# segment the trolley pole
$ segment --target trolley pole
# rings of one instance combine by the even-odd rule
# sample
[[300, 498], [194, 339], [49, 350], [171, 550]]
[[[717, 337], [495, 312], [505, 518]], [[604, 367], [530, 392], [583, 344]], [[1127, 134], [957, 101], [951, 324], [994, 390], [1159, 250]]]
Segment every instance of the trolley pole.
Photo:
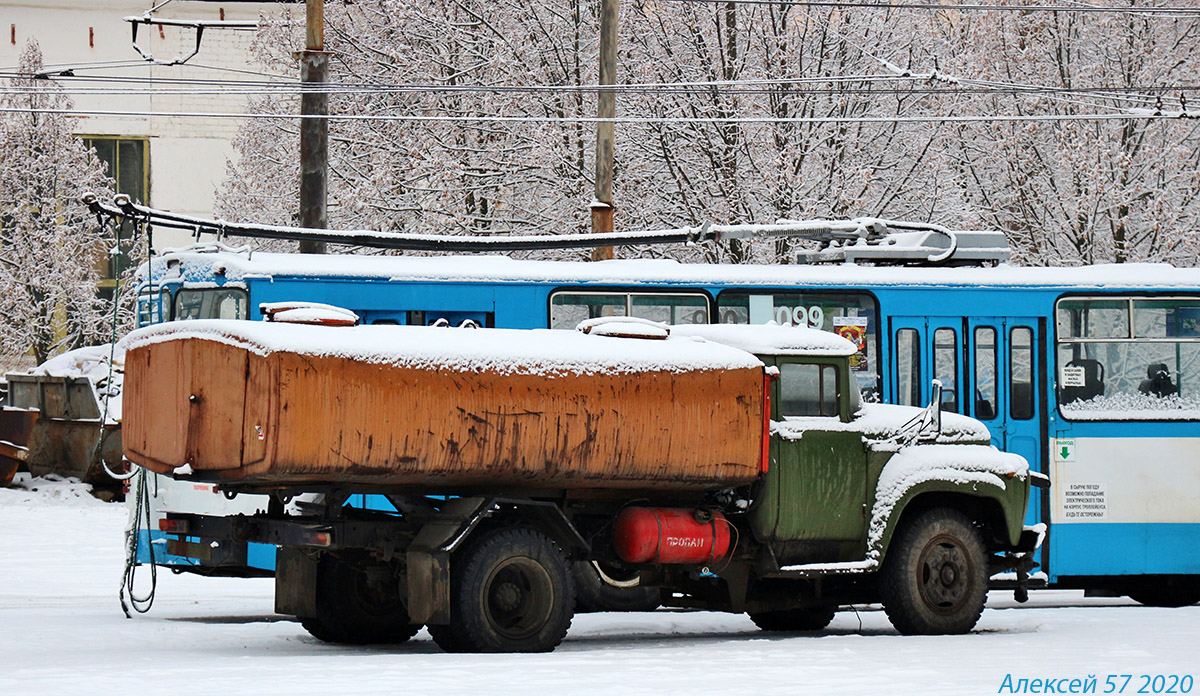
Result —
[[[301, 166], [299, 223], [301, 227], [321, 229], [327, 228], [328, 122], [326, 118], [302, 118], [300, 125], [300, 162]], [[318, 88], [326, 81], [328, 60], [324, 47], [323, 0], [306, 0], [306, 49], [300, 53], [302, 87]], [[326, 116], [328, 112], [328, 93], [315, 91], [302, 91], [301, 116]], [[324, 242], [301, 241], [299, 247], [301, 253], [325, 254], [326, 246]]]
[[[600, 120], [597, 124], [594, 201], [591, 205], [591, 231], [595, 234], [612, 233], [614, 228], [613, 188], [614, 146], [615, 90], [602, 88], [616, 83], [616, 62], [618, 11], [618, 0], [602, 0], [601, 10], [599, 82], [601, 87], [598, 93], [598, 106], [597, 115]], [[612, 246], [593, 248], [591, 260], [612, 259], [614, 255]]]

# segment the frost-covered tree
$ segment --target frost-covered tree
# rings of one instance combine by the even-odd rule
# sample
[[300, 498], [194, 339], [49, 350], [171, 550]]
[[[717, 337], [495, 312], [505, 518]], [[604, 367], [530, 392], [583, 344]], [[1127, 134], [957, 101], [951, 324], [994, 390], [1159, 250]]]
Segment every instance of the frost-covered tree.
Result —
[[[1038, 264], [1148, 260], [1195, 264], [1200, 222], [1200, 120], [1119, 120], [988, 121], [989, 114], [1072, 115], [1157, 105], [1143, 95], [1160, 93], [1171, 103], [1166, 86], [1195, 84], [1200, 64], [1200, 25], [1186, 19], [1130, 13], [922, 11], [880, 5], [852, 7], [635, 1], [621, 3], [618, 114], [649, 120], [617, 124], [615, 203], [619, 229], [829, 217], [881, 216], [1005, 230], [1020, 262]], [[599, 0], [421, 0], [367, 0], [329, 8], [326, 35], [333, 83], [355, 87], [333, 93], [330, 112], [416, 119], [333, 121], [330, 130], [330, 226], [465, 234], [586, 232], [592, 187], [594, 126], [570, 119], [594, 116]], [[298, 201], [298, 137], [295, 119], [250, 122], [242, 131], [218, 207], [222, 217], [294, 224]], [[732, 242], [722, 247], [622, 249], [621, 254], [731, 261], [787, 261], [796, 249], [792, 242]], [[277, 70], [294, 71], [302, 25], [285, 17], [266, 23], [257, 43], [263, 61]], [[252, 105], [262, 111], [297, 112], [296, 99], [273, 97]], [[946, 124], [941, 116], [979, 118], [976, 122]], [[587, 252], [556, 252], [544, 256], [581, 258]]]
[[111, 241], [106, 239], [79, 199], [87, 190], [102, 193], [109, 188], [101, 163], [72, 133], [69, 116], [43, 111], [71, 109], [71, 101], [53, 81], [34, 77], [43, 64], [39, 47], [31, 40], [22, 53], [18, 74], [0, 100], [5, 108], [26, 110], [0, 114], [0, 311], [6, 320], [0, 324], [0, 351], [11, 356], [31, 353], [40, 362], [56, 352], [106, 340], [108, 323], [108, 305], [97, 297], [97, 286]]
[[[559, 9], [512, 1], [473, 3], [436, 0], [420, 3], [371, 0], [327, 7], [326, 47], [332, 51], [330, 82], [368, 86], [369, 90], [338, 90], [331, 95], [330, 113], [389, 115], [413, 114], [453, 119], [495, 116], [536, 117], [591, 116], [595, 107], [586, 93], [491, 89], [503, 85], [576, 85], [594, 82], [596, 20], [593, 6], [574, 0]], [[469, 234], [581, 231], [591, 194], [590, 129], [582, 124], [550, 125], [534, 122], [368, 120], [331, 122], [329, 212], [331, 226]], [[226, 218], [294, 223], [298, 206], [298, 129], [295, 121], [259, 121], [246, 125], [235, 143], [238, 153], [218, 202], [218, 213]], [[296, 70], [290, 54], [302, 37], [302, 25], [286, 17], [266, 20], [256, 45], [264, 63], [282, 71]], [[250, 105], [256, 110], [297, 112], [295, 98], [266, 98]]]
[[[1006, 230], [1020, 261], [1037, 265], [1169, 260], [1182, 265], [1196, 265], [1200, 237], [1200, 120], [1059, 120], [961, 125], [945, 152], [947, 165], [958, 171], [962, 193], [978, 217], [963, 222]], [[965, 113], [1078, 114], [1117, 113], [1133, 108], [1180, 111], [1179, 86], [1194, 85], [1200, 77], [1200, 25], [1191, 19], [1128, 13], [1039, 13], [985, 12], [962, 17], [947, 27], [949, 42], [962, 49], [945, 57], [946, 69], [990, 84], [993, 89], [966, 102]], [[1031, 84], [1050, 89], [1020, 92]], [[1200, 117], [1200, 103], [1189, 108]]]

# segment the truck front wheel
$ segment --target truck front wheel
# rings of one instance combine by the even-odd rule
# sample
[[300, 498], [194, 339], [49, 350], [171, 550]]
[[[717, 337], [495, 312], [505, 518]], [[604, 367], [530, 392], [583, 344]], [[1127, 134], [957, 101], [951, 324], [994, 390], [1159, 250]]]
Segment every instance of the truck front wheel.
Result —
[[316, 600], [316, 617], [301, 617], [301, 624], [312, 635], [322, 641], [352, 644], [380, 644], [405, 642], [416, 634], [420, 626], [409, 622], [408, 613], [400, 595], [399, 580], [389, 566], [358, 566], [326, 554], [319, 562], [317, 573]]
[[449, 652], [547, 652], [553, 650], [565, 636], [574, 613], [575, 590], [566, 558], [555, 542], [540, 532], [525, 528], [511, 528], [494, 531], [480, 538], [454, 559], [451, 574], [451, 624], [430, 631], [438, 645]]
[[967, 633], [973, 628], [982, 614], [987, 591], [986, 553], [980, 532], [964, 514], [950, 508], [935, 508], [920, 513], [915, 517], [902, 522], [891, 542], [880, 573], [880, 591], [887, 616], [895, 628], [904, 635]]

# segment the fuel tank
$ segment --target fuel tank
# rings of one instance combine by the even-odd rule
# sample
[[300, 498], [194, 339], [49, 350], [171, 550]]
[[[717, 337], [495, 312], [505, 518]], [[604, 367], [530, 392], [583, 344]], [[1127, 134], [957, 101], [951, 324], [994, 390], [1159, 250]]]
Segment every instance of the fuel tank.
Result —
[[720, 512], [667, 508], [628, 507], [619, 514], [614, 525], [614, 545], [619, 556], [628, 563], [694, 564], [710, 562], [724, 557], [730, 550], [730, 524]]

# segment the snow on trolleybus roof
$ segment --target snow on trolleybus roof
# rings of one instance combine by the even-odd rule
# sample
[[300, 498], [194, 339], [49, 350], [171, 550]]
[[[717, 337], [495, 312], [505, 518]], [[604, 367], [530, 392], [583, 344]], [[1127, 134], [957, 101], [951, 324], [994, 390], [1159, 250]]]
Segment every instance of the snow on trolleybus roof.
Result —
[[1003, 264], [986, 268], [962, 268], [871, 266], [848, 264], [815, 266], [809, 265], [697, 264], [658, 259], [637, 259], [590, 262], [520, 260], [501, 255], [451, 256], [394, 256], [343, 254], [320, 255], [253, 252], [216, 247], [211, 244], [165, 252], [153, 261], [155, 283], [175, 277], [194, 283], [229, 281], [280, 276], [450, 282], [569, 283], [605, 284], [648, 283], [685, 286], [731, 284], [753, 287], [888, 285], [942, 287], [1001, 286], [1095, 289], [1116, 288], [1193, 289], [1200, 286], [1200, 269], [1174, 267], [1167, 264], [1113, 264], [1075, 267], [1017, 267]]
[[377, 364], [461, 372], [487, 371], [505, 374], [621, 374], [653, 371], [676, 372], [754, 368], [762, 368], [762, 363], [751, 354], [728, 345], [678, 338], [657, 341], [590, 336], [581, 333], [543, 329], [525, 330], [380, 325], [347, 327], [331, 327], [230, 320], [194, 320], [153, 325], [130, 333], [125, 342], [128, 350], [166, 341], [196, 338], [238, 346], [260, 355], [283, 351], [322, 357], [341, 357]]

